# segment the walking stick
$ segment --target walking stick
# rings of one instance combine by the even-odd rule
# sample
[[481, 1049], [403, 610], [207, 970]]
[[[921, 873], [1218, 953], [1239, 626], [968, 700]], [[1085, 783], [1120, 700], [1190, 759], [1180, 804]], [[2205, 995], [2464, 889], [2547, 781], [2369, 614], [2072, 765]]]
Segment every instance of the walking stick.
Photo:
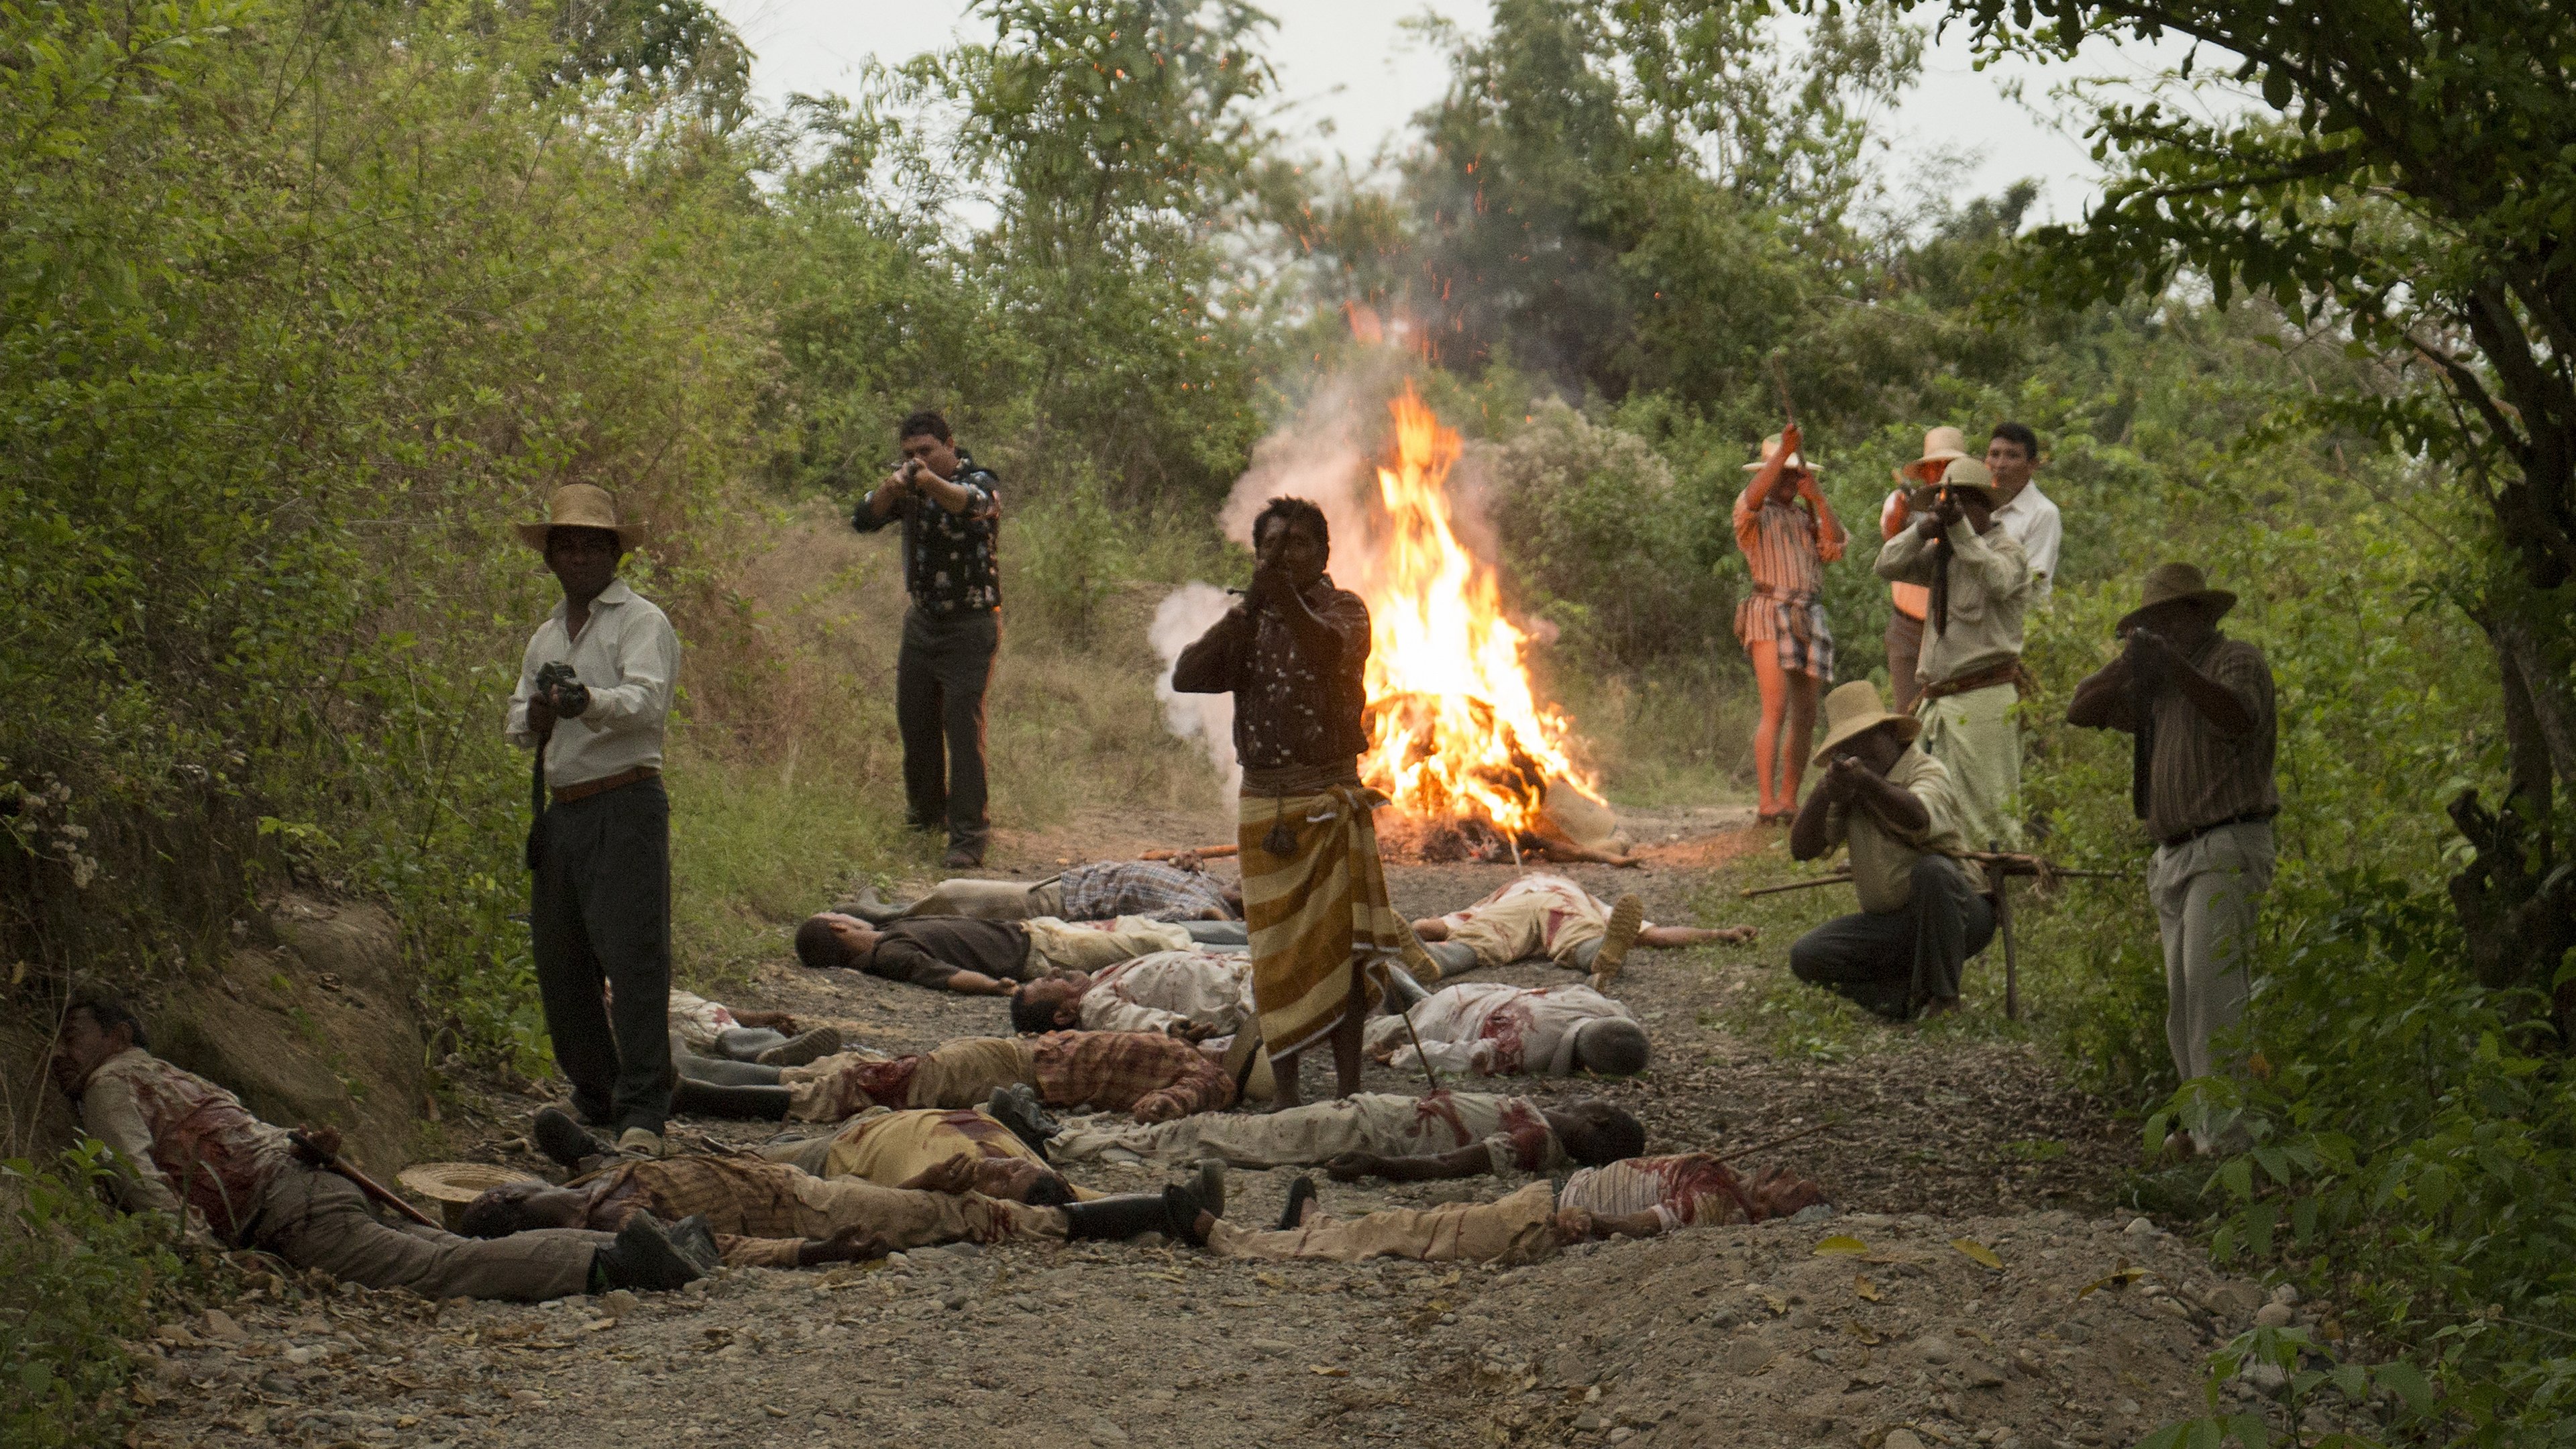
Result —
[[1741, 899], [1750, 899], [1758, 896], [1795, 891], [1850, 882], [1851, 876], [1847, 870], [1805, 880], [1772, 886], [1743, 888], [1738, 894]]
[[392, 1208], [421, 1226], [443, 1230], [441, 1225], [407, 1201], [372, 1180], [336, 1153], [325, 1153], [300, 1127], [288, 1131], [289, 1140], [298, 1150], [323, 1168], [351, 1182], [369, 1199]]

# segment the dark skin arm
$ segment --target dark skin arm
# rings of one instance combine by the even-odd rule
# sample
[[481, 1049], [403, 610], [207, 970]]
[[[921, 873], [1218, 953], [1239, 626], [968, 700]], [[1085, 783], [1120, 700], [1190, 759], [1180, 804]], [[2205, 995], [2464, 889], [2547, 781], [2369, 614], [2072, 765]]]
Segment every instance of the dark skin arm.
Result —
[[1362, 1151], [1340, 1154], [1325, 1164], [1327, 1172], [1338, 1181], [1350, 1181], [1370, 1175], [1393, 1181], [1421, 1181], [1482, 1176], [1491, 1172], [1491, 1156], [1485, 1147], [1477, 1143], [1437, 1155], [1393, 1157]]
[[890, 1241], [865, 1227], [849, 1227], [827, 1240], [807, 1240], [800, 1244], [797, 1255], [798, 1267], [809, 1267], [832, 1263], [869, 1261], [887, 1256], [891, 1250]]
[[2078, 683], [2071, 699], [2067, 714], [2068, 722], [2079, 727], [2109, 729], [2133, 733], [2137, 725], [2131, 708], [2132, 680], [2129, 655], [2125, 652]]
[[2222, 733], [2233, 736], [2251, 733], [2256, 727], [2255, 719], [2235, 693], [2191, 664], [2181, 649], [2160, 633], [2142, 625], [2131, 628], [2123, 655], [2079, 683], [2069, 707], [2068, 721], [2079, 726], [2134, 731], [2137, 726], [2132, 707], [2132, 681], [2142, 677], [2170, 681], [2189, 704]]

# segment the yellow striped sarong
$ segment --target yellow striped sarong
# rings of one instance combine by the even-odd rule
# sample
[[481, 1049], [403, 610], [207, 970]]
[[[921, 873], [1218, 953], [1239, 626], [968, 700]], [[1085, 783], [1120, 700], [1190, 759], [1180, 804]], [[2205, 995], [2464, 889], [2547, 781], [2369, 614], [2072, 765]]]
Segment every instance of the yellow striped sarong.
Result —
[[[1349, 1007], [1355, 958], [1371, 963], [1399, 952], [1405, 926], [1391, 906], [1370, 811], [1384, 799], [1358, 786], [1340, 785], [1314, 794], [1241, 798], [1239, 821], [1240, 868], [1253, 967], [1253, 994], [1263, 1040], [1275, 1061], [1331, 1033]], [[1296, 841], [1289, 855], [1273, 855], [1263, 844], [1275, 825], [1283, 825]], [[1374, 1006], [1381, 993], [1374, 978], [1366, 983], [1367, 1004]]]

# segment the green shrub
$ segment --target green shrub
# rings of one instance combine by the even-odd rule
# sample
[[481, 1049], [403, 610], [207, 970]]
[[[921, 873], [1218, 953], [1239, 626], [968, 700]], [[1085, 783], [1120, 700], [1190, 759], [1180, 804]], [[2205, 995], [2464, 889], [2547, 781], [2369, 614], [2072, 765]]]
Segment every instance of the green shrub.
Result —
[[110, 1170], [100, 1143], [85, 1141], [46, 1166], [18, 1157], [0, 1163], [0, 1274], [11, 1290], [0, 1298], [0, 1443], [32, 1449], [111, 1443], [133, 1411], [124, 1391], [135, 1364], [128, 1344], [149, 1334], [156, 1304], [173, 1297], [185, 1270], [175, 1248], [176, 1224], [165, 1216], [116, 1213], [100, 1197]]

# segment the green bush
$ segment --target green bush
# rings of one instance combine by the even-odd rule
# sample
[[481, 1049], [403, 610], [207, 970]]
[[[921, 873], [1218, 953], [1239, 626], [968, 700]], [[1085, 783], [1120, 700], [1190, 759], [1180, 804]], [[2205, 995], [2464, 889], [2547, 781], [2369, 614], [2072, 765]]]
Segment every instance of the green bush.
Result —
[[124, 1391], [134, 1366], [128, 1343], [148, 1336], [157, 1304], [172, 1297], [185, 1272], [175, 1246], [176, 1224], [165, 1216], [119, 1214], [100, 1197], [111, 1170], [100, 1143], [85, 1141], [47, 1166], [19, 1157], [0, 1163], [0, 1278], [11, 1284], [0, 1308], [0, 1443], [32, 1449], [110, 1443], [133, 1411]]

